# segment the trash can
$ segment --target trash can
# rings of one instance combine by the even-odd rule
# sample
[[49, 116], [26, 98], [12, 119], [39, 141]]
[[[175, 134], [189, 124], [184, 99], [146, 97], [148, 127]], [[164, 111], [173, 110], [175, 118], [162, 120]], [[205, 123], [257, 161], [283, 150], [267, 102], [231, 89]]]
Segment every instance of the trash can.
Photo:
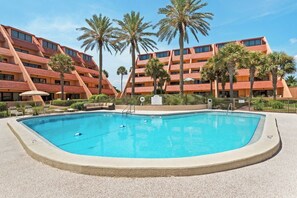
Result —
[[208, 104], [207, 102], [208, 109], [212, 109], [212, 99], [208, 99]]

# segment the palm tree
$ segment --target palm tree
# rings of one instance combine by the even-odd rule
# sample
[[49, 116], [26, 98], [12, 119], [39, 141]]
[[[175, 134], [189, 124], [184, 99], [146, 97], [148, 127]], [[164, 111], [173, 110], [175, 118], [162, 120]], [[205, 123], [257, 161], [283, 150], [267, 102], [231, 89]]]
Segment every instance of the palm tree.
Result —
[[160, 76], [160, 75], [164, 69], [163, 68], [164, 64], [160, 62], [158, 58], [153, 58], [149, 60], [145, 68], [145, 75], [153, 78], [154, 88], [154, 93], [156, 96], [157, 86], [157, 80]]
[[219, 52], [222, 60], [222, 63], [226, 65], [227, 67], [229, 77], [230, 89], [230, 97], [232, 98], [234, 97], [233, 90], [233, 82], [237, 67], [240, 67], [245, 64], [244, 63], [245, 57], [246, 57], [248, 52], [247, 52], [246, 48], [242, 45], [234, 43], [228, 43], [222, 48], [221, 48]]
[[4, 58], [0, 55], [0, 62], [2, 62]]
[[267, 65], [267, 59], [264, 57], [266, 57], [262, 52], [254, 51], [250, 51], [249, 53], [248, 51], [246, 58], [245, 56], [244, 65], [241, 65], [240, 68], [242, 68], [249, 69], [250, 83], [250, 98], [254, 97], [253, 96], [253, 88], [254, 80], [256, 73], [256, 71], [260, 69], [261, 67], [265, 67], [266, 63]]
[[161, 71], [159, 75], [159, 79], [158, 84], [160, 91], [161, 94], [163, 94], [163, 90], [162, 86], [163, 87], [165, 82], [170, 82], [170, 76], [166, 70], [164, 69], [162, 70]]
[[123, 76], [126, 75], [127, 75], [127, 70], [124, 66], [120, 66], [117, 70], [117, 75], [121, 75], [121, 93], [122, 91], [122, 86]]
[[103, 70], [103, 72], [107, 79], [109, 77], [109, 73], [105, 70]]
[[169, 45], [178, 33], [179, 35], [180, 57], [180, 93], [182, 96], [184, 91], [183, 84], [184, 84], [183, 77], [183, 64], [184, 60], [183, 56], [184, 52], [184, 42], [189, 42], [188, 30], [194, 35], [195, 39], [199, 42], [197, 34], [200, 33], [205, 36], [207, 36], [210, 29], [210, 24], [205, 20], [207, 19], [211, 20], [214, 14], [205, 12], [200, 12], [201, 9], [208, 5], [207, 3], [204, 3], [200, 0], [171, 0], [171, 4], [166, 6], [165, 8], [160, 8], [158, 13], [166, 16], [157, 23], [156, 27], [159, 27], [158, 34], [160, 41], [167, 40]]
[[60, 73], [60, 77], [61, 93], [61, 99], [64, 100], [64, 75], [65, 73], [69, 73], [75, 69], [73, 65], [72, 64], [72, 59], [70, 56], [63, 54], [55, 54], [55, 55], [50, 57], [50, 60], [48, 64], [53, 70]]
[[133, 97], [135, 93], [135, 71], [136, 51], [139, 55], [141, 47], [146, 53], [150, 50], [156, 49], [156, 42], [149, 38], [149, 37], [157, 35], [154, 33], [150, 32], [149, 33], [147, 29], [151, 28], [153, 26], [148, 22], [144, 22], [144, 17], [141, 17], [139, 12], [132, 12], [124, 15], [123, 20], [114, 20], [120, 28], [116, 28], [115, 34], [115, 38], [114, 42], [117, 43], [118, 50], [122, 53], [127, 47], [130, 47], [130, 51], [132, 59], [132, 74], [131, 72], [132, 80], [132, 87], [131, 96]]
[[286, 74], [290, 74], [295, 72], [296, 70], [295, 66], [296, 64], [294, 60], [294, 57], [290, 56], [283, 52], [274, 52], [268, 55], [268, 64], [266, 68], [265, 68], [267, 72], [269, 72], [272, 76], [273, 92], [273, 96], [274, 100], [276, 99], [277, 79], [278, 77], [283, 78]]
[[290, 87], [297, 86], [297, 80], [295, 76], [291, 75], [289, 76], [287, 76], [286, 81], [287, 85]]
[[89, 27], [83, 27], [76, 29], [82, 31], [83, 33], [82, 35], [78, 37], [78, 41], [83, 40], [83, 43], [81, 47], [86, 49], [83, 51], [92, 50], [95, 48], [99, 51], [99, 94], [103, 93], [102, 92], [102, 76], [103, 68], [102, 70], [103, 64], [103, 57], [102, 52], [103, 54], [103, 49], [105, 49], [112, 54], [111, 49], [115, 49], [114, 41], [113, 43], [112, 40], [115, 29], [112, 26], [112, 24], [109, 18], [100, 14], [99, 16], [97, 15], [93, 15], [91, 19], [87, 19], [85, 20]]

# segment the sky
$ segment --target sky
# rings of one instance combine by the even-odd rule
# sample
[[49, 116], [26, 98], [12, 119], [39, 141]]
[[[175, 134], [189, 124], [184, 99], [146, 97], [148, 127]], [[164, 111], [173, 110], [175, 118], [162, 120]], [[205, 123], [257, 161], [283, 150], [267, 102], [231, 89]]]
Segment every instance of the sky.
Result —
[[[86, 25], [85, 18], [91, 18], [93, 14], [102, 14], [112, 19], [122, 19], [124, 14], [133, 11], [139, 11], [144, 18], [144, 21], [151, 22], [154, 26], [163, 16], [157, 14], [159, 9], [169, 4], [169, 0], [32, 0], [28, 1], [18, 0], [11, 0], [7, 1], [1, 0], [0, 24], [12, 26], [31, 33], [39, 37], [43, 37], [69, 47], [82, 51], [81, 46], [82, 42], [78, 41], [77, 38], [81, 33], [75, 29]], [[283, 51], [297, 58], [297, 0], [291, 0], [203, 0], [209, 4], [200, 11], [213, 13], [214, 17], [210, 24], [211, 29], [206, 37], [198, 34], [199, 39], [199, 43], [191, 36], [189, 43], [184, 46], [186, 47], [229, 41], [262, 36], [266, 37], [270, 46], [273, 51]], [[120, 77], [116, 73], [118, 66], [124, 66], [128, 69], [131, 64], [131, 57], [128, 50], [120, 54], [110, 54], [104, 51], [103, 68], [109, 72], [109, 79], [114, 86], [120, 88]], [[178, 48], [178, 37], [172, 43], [162, 42], [157, 42], [158, 51]], [[93, 56], [98, 64], [98, 55], [96, 50], [86, 52]], [[125, 76], [124, 81], [129, 77]], [[156, 37], [154, 41], [158, 41]]]

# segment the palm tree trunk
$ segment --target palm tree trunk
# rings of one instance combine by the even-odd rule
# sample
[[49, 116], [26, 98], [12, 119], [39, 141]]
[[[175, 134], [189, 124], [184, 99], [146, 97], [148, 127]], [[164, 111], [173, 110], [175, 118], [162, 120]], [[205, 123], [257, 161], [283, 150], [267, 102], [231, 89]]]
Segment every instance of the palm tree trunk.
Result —
[[122, 84], [123, 78], [123, 74], [121, 74], [121, 94], [122, 92]]
[[153, 76], [154, 86], [154, 95], [156, 95], [157, 85], [157, 80], [155, 75]]
[[232, 65], [228, 65], [229, 80], [230, 88], [230, 93], [229, 91], [230, 95], [230, 98], [233, 98], [234, 97], [233, 92], [233, 77], [234, 73], [233, 75], [233, 69]]
[[64, 100], [64, 76], [61, 72], [60, 77], [61, 91], [61, 100]]
[[213, 91], [213, 84], [211, 79], [210, 81], [210, 95], [212, 95]]
[[222, 85], [222, 93], [224, 99], [225, 97], [225, 84], [227, 83], [222, 81], [221, 83]]
[[218, 84], [219, 86], [218, 80], [219, 82], [219, 78], [217, 74], [216, 77], [216, 84], [217, 90], [214, 91], [217, 92], [217, 97], [219, 97], [219, 88]]
[[135, 47], [136, 47], [134, 43], [132, 43], [131, 47], [132, 45], [132, 84], [131, 97], [133, 97], [135, 93], [135, 56], [136, 58], [135, 51]]
[[255, 69], [256, 68], [252, 67], [250, 69], [250, 97], [252, 100], [253, 96], [253, 89], [254, 79], [255, 73]]
[[102, 68], [103, 68], [102, 66], [103, 62], [102, 58], [103, 60], [102, 49], [102, 45], [103, 44], [99, 43], [99, 94], [103, 93], [102, 92], [102, 71], [103, 73]]
[[276, 98], [277, 92], [276, 94], [277, 86], [277, 72], [276, 71], [272, 71], [272, 76], [273, 90], [273, 99], [276, 100]]
[[179, 40], [180, 50], [180, 95], [183, 96], [184, 92], [184, 88], [183, 73], [184, 73], [183, 68], [184, 56], [183, 58], [184, 50], [184, 31], [182, 27], [181, 26], [179, 30], [180, 34]]

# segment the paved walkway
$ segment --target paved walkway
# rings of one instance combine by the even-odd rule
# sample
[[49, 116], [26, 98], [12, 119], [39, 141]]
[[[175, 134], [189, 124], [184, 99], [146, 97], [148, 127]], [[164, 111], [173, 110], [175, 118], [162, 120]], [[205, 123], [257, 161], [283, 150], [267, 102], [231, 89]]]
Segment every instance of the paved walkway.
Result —
[[223, 172], [205, 175], [186, 177], [152, 178], [117, 178], [90, 176], [77, 174], [53, 168], [34, 160], [27, 155], [17, 140], [7, 127], [4, 119], [0, 119], [0, 197], [8, 198], [13, 197], [31, 198], [38, 197], [85, 197], [177, 197], [270, 197], [297, 197], [297, 115], [281, 114], [277, 114], [277, 118], [283, 143], [283, 148], [275, 157], [262, 163], [234, 170]]

